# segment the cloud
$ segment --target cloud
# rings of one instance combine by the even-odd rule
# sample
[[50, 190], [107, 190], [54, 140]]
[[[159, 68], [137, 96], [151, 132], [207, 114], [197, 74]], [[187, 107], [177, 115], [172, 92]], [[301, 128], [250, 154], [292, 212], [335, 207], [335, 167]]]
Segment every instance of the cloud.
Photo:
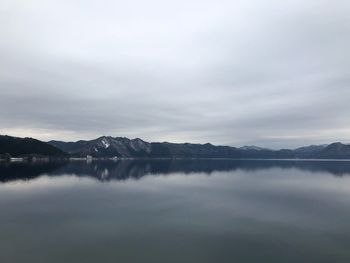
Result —
[[294, 147], [305, 144], [338, 141], [349, 142], [350, 126], [350, 107], [347, 100], [350, 96], [350, 76], [348, 72], [350, 65], [350, 54], [347, 50], [350, 43], [350, 4], [346, 1], [264, 1], [156, 1], [64, 1], [40, 1], [0, 0], [0, 112], [0, 132], [46, 139], [72, 140], [103, 135], [138, 137], [153, 141], [185, 141], [233, 145], [256, 144], [268, 147]]

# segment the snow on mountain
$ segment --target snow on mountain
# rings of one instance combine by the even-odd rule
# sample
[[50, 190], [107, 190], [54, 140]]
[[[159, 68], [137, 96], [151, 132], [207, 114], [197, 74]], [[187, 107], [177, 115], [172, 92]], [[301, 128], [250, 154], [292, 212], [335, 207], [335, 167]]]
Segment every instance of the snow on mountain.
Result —
[[107, 148], [111, 145], [110, 144], [105, 137], [104, 139], [103, 137], [102, 141], [101, 141], [105, 148]]
[[253, 150], [257, 151], [268, 150], [270, 149], [262, 148], [257, 146], [251, 145], [253, 146], [244, 146], [239, 148], [239, 149], [244, 150]]

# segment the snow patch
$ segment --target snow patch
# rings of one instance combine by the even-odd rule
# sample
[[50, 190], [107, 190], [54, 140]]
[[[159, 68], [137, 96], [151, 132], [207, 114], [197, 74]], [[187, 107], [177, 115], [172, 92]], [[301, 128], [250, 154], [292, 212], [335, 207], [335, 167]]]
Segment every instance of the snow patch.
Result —
[[107, 148], [111, 145], [110, 144], [106, 139], [104, 139], [102, 140], [102, 144], [103, 144], [105, 148]]
[[253, 146], [254, 145], [250, 146], [244, 146], [239, 148], [239, 149], [246, 150], [253, 150], [258, 151], [267, 150], [269, 149], [262, 148], [257, 146]]

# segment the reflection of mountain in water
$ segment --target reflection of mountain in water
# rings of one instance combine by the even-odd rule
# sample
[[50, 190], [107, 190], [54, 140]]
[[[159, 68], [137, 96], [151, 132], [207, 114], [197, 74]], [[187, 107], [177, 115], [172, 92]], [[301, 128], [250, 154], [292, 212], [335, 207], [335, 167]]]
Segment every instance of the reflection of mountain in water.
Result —
[[85, 162], [57, 162], [35, 163], [4, 163], [0, 164], [0, 181], [5, 182], [17, 180], [29, 180], [35, 178], [44, 174], [49, 176], [72, 175], [83, 177], [92, 177], [102, 181], [116, 180], [137, 179], [149, 174], [191, 173], [200, 172], [210, 174], [216, 171], [232, 171], [237, 170], [254, 171], [262, 169], [278, 168], [285, 169], [291, 169], [291, 168], [313, 172], [327, 172], [335, 176], [350, 175], [350, 162], [344, 161], [318, 161], [272, 160], [231, 160], [195, 159], [191, 160], [179, 159], [159, 159], [157, 160], [129, 160]]
[[0, 181], [5, 182], [19, 180], [28, 180], [33, 179], [43, 174], [49, 174], [53, 172], [59, 168], [62, 167], [63, 163], [55, 162], [22, 162], [14, 163], [4, 162], [0, 162]]

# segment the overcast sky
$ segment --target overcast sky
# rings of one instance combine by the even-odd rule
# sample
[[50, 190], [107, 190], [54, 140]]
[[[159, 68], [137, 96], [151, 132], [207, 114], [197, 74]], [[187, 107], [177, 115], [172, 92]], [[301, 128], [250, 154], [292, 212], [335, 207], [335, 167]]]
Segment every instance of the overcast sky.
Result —
[[103, 135], [137, 137], [150, 141], [195, 142], [241, 146], [253, 144], [271, 148], [294, 147], [306, 144], [318, 144], [336, 141], [350, 142], [350, 0], [230, 0], [226, 1], [190, 0], [130, 0], [126, 1], [110, 0], [0, 0], [0, 134], [35, 137], [44, 140], [56, 139], [63, 140], [91, 139]]

